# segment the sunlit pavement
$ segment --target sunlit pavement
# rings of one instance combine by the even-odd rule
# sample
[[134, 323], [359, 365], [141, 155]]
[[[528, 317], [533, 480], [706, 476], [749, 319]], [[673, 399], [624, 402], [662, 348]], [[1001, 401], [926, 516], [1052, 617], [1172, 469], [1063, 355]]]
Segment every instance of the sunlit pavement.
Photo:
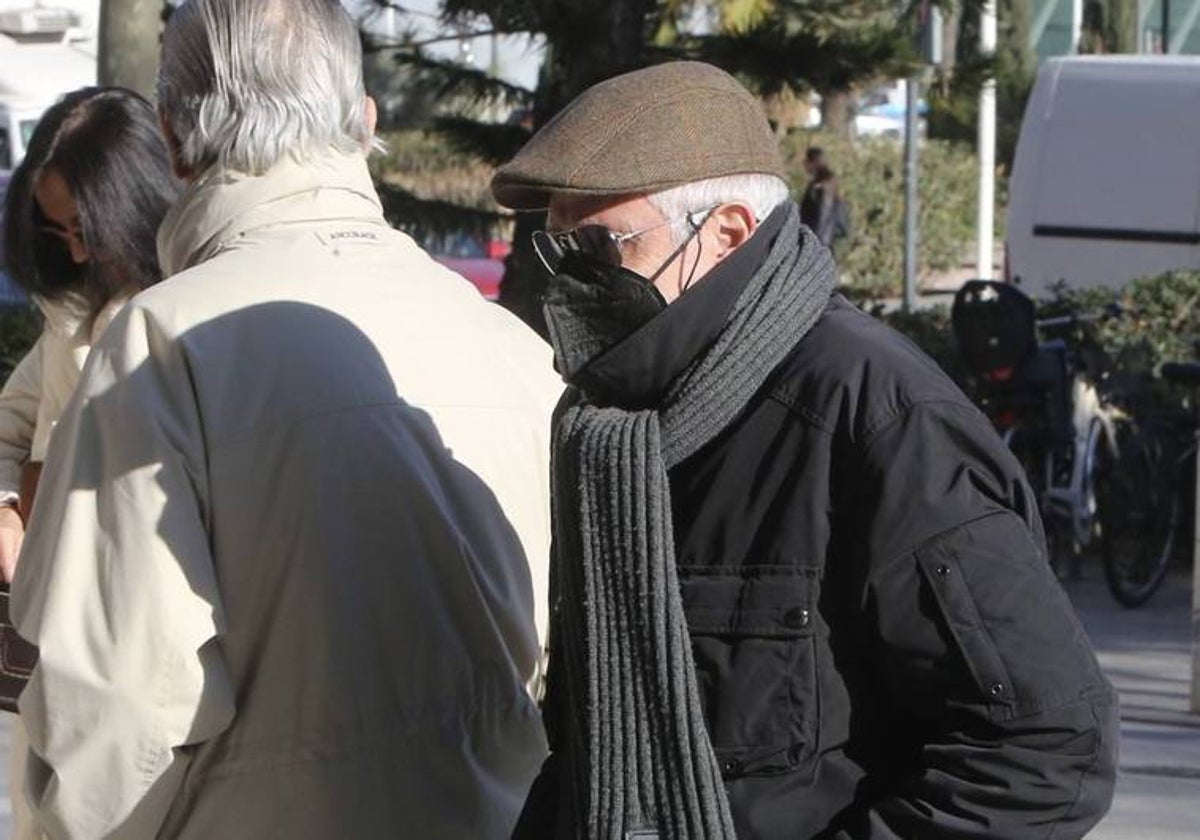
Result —
[[1098, 565], [1085, 566], [1083, 579], [1064, 584], [1097, 650], [1101, 665], [1120, 693], [1122, 708], [1122, 736], [1120, 768], [1116, 797], [1110, 814], [1087, 836], [1091, 840], [1193, 840], [1200, 837], [1200, 716], [1187, 713], [1191, 662], [1190, 631], [1191, 577], [1183, 572], [1173, 575], [1145, 606], [1133, 609], [1123, 608], [1110, 597]]

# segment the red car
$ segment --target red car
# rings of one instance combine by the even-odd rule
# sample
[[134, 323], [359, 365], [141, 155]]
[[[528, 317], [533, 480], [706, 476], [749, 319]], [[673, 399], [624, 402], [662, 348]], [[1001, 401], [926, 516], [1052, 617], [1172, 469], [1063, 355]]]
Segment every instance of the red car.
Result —
[[455, 253], [433, 253], [434, 259], [472, 282], [484, 297], [493, 301], [498, 299], [505, 270], [504, 259], [511, 250], [510, 244], [501, 240], [489, 240], [485, 246], [475, 249], [455, 249]]

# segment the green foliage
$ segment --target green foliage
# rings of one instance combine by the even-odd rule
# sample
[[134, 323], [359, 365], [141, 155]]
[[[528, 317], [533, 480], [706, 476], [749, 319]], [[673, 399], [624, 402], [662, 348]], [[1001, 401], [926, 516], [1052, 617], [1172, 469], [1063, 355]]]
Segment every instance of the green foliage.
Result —
[[[853, 226], [852, 235], [834, 244], [842, 283], [864, 295], [877, 298], [900, 294], [903, 282], [903, 233], [904, 189], [903, 145], [885, 138], [850, 142], [832, 133], [798, 133], [788, 137], [785, 146], [794, 195], [800, 195], [806, 185], [801, 161], [808, 145], [822, 146], [838, 178], [840, 191], [851, 207]], [[932, 140], [922, 143], [920, 160], [919, 211], [921, 273], [958, 268], [974, 244], [978, 176], [973, 151], [961, 144]]]
[[714, 33], [680, 37], [665, 53], [707, 61], [736, 74], [762, 95], [774, 94], [786, 88], [795, 91], [815, 90], [825, 94], [847, 91], [858, 85], [878, 79], [899, 77], [910, 73], [918, 64], [911, 26], [893, 0], [781, 0], [771, 3], [717, 3], [729, 16]]
[[408, 131], [383, 135], [386, 151], [371, 157], [371, 165], [386, 217], [390, 223], [422, 241], [434, 237], [464, 232], [487, 238], [494, 235], [503, 218], [490, 195], [489, 184], [493, 168], [474, 154], [457, 150], [443, 138], [427, 132]]
[[[1161, 380], [1159, 373], [1162, 363], [1169, 361], [1194, 361], [1197, 357], [1197, 343], [1200, 339], [1200, 271], [1180, 270], [1134, 281], [1118, 292], [1108, 289], [1071, 289], [1059, 287], [1054, 298], [1043, 307], [1044, 313], [1055, 314], [1066, 311], [1082, 313], [1094, 318], [1077, 328], [1077, 337], [1098, 361], [1093, 364], [1107, 374], [1120, 391], [1166, 408], [1176, 408], [1187, 396], [1181, 389]], [[1116, 302], [1120, 314], [1113, 316], [1105, 313]]]
[[[1068, 289], [1060, 286], [1053, 297], [1039, 306], [1039, 319], [1071, 314], [1080, 318], [1073, 325], [1045, 332], [1041, 338], [1064, 338], [1079, 346], [1088, 375], [1099, 382], [1103, 394], [1128, 411], [1178, 413], [1192, 397], [1188, 390], [1162, 380], [1158, 369], [1167, 361], [1193, 361], [1199, 355], [1196, 343], [1200, 340], [1200, 272], [1181, 270], [1134, 281], [1118, 291], [1106, 288]], [[859, 300], [863, 307], [909, 337], [959, 382], [967, 381], [952, 336], [949, 307], [941, 305], [908, 313], [897, 310], [885, 311], [881, 306]]]
[[997, 94], [997, 158], [1003, 170], [1010, 171], [1025, 107], [1036, 73], [1036, 63], [1030, 43], [1031, 11], [1030, 0], [1000, 0], [998, 46], [995, 56], [981, 55], [978, 50], [978, 9], [965, 8], [960, 21], [954, 74], [937, 79], [928, 94], [929, 113], [927, 118], [929, 137], [975, 143], [977, 139], [978, 107], [979, 92], [984, 81], [994, 75]]
[[0, 383], [6, 380], [13, 369], [31, 348], [42, 331], [42, 319], [37, 309], [31, 306], [0, 308]]

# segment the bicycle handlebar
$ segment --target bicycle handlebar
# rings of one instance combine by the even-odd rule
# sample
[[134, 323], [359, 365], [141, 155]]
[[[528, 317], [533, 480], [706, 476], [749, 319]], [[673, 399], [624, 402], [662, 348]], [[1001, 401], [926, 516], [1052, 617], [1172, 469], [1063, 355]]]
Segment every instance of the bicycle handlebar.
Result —
[[1072, 313], [1067, 315], [1036, 319], [1035, 324], [1038, 328], [1049, 328], [1072, 325], [1082, 323], [1086, 323], [1118, 317], [1124, 314], [1123, 307], [1117, 302], [1113, 302], [1104, 308], [1103, 312], [1084, 314]]

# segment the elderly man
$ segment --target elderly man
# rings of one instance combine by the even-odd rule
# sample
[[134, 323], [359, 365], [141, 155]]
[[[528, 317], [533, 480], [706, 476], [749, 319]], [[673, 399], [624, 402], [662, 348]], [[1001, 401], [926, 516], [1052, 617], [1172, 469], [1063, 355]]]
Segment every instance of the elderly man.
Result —
[[177, 171], [190, 185], [162, 226], [158, 245], [168, 280], [130, 303], [97, 346], [54, 440], [13, 594], [18, 628], [41, 648], [41, 662], [21, 700], [33, 753], [26, 786], [42, 828], [53, 838], [203, 838], [213, 840], [507, 837], [546, 752], [540, 717], [526, 687], [536, 666], [533, 580], [543, 580], [549, 543], [548, 468], [550, 413], [562, 388], [545, 343], [386, 225], [364, 161], [373, 133], [373, 104], [364, 96], [357, 29], [336, 0], [191, 0], [176, 12], [166, 32], [157, 100]]
[[976, 409], [917, 348], [837, 295], [830, 254], [798, 220], [774, 140], [757, 100], [726, 73], [704, 64], [678, 62], [624, 75], [590, 88], [545, 127], [493, 179], [496, 199], [519, 210], [549, 208], [548, 228], [533, 243], [552, 274], [544, 305], [558, 368], [572, 387], [557, 412], [552, 466], [555, 519], [549, 678], [544, 712], [552, 752], [526, 804], [515, 837], [733, 838], [744, 840], [1082, 837], [1111, 801], [1117, 733], [1113, 693], [1048, 565], [1034, 497], [1018, 466]]

